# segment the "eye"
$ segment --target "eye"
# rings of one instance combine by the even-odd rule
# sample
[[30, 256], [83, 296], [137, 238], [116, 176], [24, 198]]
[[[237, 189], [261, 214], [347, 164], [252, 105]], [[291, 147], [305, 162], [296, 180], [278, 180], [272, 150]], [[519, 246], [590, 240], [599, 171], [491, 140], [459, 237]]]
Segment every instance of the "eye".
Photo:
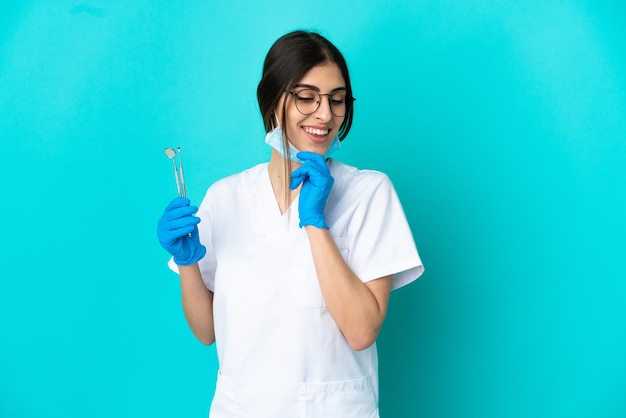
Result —
[[340, 105], [345, 103], [346, 101], [346, 93], [344, 92], [340, 93], [337, 93], [332, 95], [331, 98], [331, 103], [334, 105]]
[[318, 96], [317, 96], [316, 92], [315, 92], [311, 90], [302, 90], [296, 93], [296, 99], [301, 102], [304, 103], [311, 103], [317, 100]]
[[311, 103], [315, 101], [315, 98], [313, 97], [307, 97], [299, 96], [300, 95], [296, 96], [297, 100], [303, 103]]

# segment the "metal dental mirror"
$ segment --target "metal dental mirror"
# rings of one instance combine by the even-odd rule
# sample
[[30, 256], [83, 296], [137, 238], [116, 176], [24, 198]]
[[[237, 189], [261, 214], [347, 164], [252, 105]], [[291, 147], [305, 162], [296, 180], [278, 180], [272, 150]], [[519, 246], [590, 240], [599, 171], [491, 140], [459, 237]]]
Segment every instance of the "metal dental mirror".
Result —
[[172, 160], [174, 172], [178, 194], [181, 197], [186, 197], [186, 193], [184, 181], [184, 176], [183, 172], [182, 161], [180, 157], [180, 146], [178, 149], [178, 162], [180, 166], [180, 176], [179, 174], [179, 170], [177, 167], [176, 159], [177, 153], [173, 148], [165, 148], [164, 153], [168, 158]]
[[[179, 197], [186, 197], [186, 190], [184, 178], [184, 172], [182, 162], [180, 147], [178, 147], [178, 152], [172, 148], [167, 147], [169, 148], [165, 148], [164, 153], [168, 158], [172, 160], [173, 166], [177, 189]], [[178, 154], [178, 160], [179, 168], [177, 168], [176, 158]], [[188, 236], [191, 237], [193, 233], [189, 232]]]

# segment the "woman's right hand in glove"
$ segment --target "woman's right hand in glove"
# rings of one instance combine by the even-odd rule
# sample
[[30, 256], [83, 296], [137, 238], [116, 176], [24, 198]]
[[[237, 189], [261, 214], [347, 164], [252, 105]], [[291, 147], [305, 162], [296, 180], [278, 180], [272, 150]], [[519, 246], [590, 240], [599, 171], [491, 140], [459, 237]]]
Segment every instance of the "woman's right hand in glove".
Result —
[[178, 265], [191, 265], [203, 258], [206, 253], [206, 248], [200, 243], [197, 225], [201, 219], [193, 215], [198, 211], [198, 208], [190, 205], [190, 200], [182, 197], [178, 197], [170, 202], [158, 223], [157, 233], [160, 244], [166, 250], [174, 257], [174, 262]]

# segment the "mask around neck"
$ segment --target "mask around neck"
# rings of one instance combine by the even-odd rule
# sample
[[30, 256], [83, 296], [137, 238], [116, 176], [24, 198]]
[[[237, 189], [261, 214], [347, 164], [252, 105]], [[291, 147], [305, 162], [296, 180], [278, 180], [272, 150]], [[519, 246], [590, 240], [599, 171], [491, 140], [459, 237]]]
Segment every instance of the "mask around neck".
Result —
[[[284, 158], [289, 159], [295, 162], [302, 163], [303, 161], [298, 159], [297, 155], [300, 151], [289, 141], [289, 156], [285, 155], [283, 144], [283, 133], [281, 128], [278, 127], [267, 133], [265, 140], [265, 143], [269, 145], [279, 153]], [[332, 141], [324, 157], [327, 158], [340, 148], [340, 141], [337, 135], [335, 136]]]

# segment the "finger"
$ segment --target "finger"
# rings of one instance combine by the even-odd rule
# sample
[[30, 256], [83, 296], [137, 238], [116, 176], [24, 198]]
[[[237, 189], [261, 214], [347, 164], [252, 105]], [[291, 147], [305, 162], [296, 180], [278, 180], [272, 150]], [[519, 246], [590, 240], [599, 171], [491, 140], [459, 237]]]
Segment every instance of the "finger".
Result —
[[180, 218], [172, 220], [164, 220], [161, 224], [165, 230], [172, 231], [182, 228], [186, 228], [189, 226], [195, 227], [197, 225], [201, 222], [200, 218], [192, 216], [187, 216], [189, 217]]
[[194, 225], [188, 225], [169, 231], [169, 236], [173, 239], [184, 238], [188, 237], [188, 235], [196, 230], [196, 226]]
[[306, 169], [303, 170], [304, 165], [303, 165], [292, 173], [290, 184], [290, 189], [293, 190], [297, 188], [308, 176]]
[[177, 197], [170, 202], [167, 207], [166, 210], [167, 211], [177, 208], [189, 205], [190, 204], [190, 200], [186, 198], [182, 197]]
[[320, 162], [325, 165], [325, 161], [323, 156], [319, 154], [311, 152], [300, 152], [297, 154], [297, 158], [304, 161]]
[[310, 161], [306, 161], [304, 164], [292, 173], [292, 178], [290, 186], [292, 190], [298, 187], [300, 184], [313, 179], [311, 178], [319, 175], [319, 169]]
[[176, 208], [165, 212], [163, 216], [165, 219], [170, 220], [186, 217], [192, 215], [198, 211], [198, 208], [194, 206], [184, 206], [182, 207]]
[[193, 224], [185, 224], [187, 225], [182, 225], [176, 228], [168, 229], [170, 228], [160, 228], [158, 234], [159, 238], [161, 242], [168, 242], [172, 243], [182, 238], [186, 238], [191, 233], [197, 231], [197, 225]]
[[312, 165], [317, 168], [318, 171], [326, 173], [330, 172], [327, 165], [326, 161], [323, 156], [315, 153], [309, 152], [302, 152], [297, 155], [302, 154], [301, 158], [305, 161], [303, 165], [306, 164]]
[[333, 182], [333, 179], [324, 161], [322, 164], [324, 165], [320, 166], [316, 161], [307, 161], [297, 170], [301, 170], [302, 176], [305, 176], [303, 181], [309, 181], [313, 186], [318, 187], [326, 187], [326, 185]]

